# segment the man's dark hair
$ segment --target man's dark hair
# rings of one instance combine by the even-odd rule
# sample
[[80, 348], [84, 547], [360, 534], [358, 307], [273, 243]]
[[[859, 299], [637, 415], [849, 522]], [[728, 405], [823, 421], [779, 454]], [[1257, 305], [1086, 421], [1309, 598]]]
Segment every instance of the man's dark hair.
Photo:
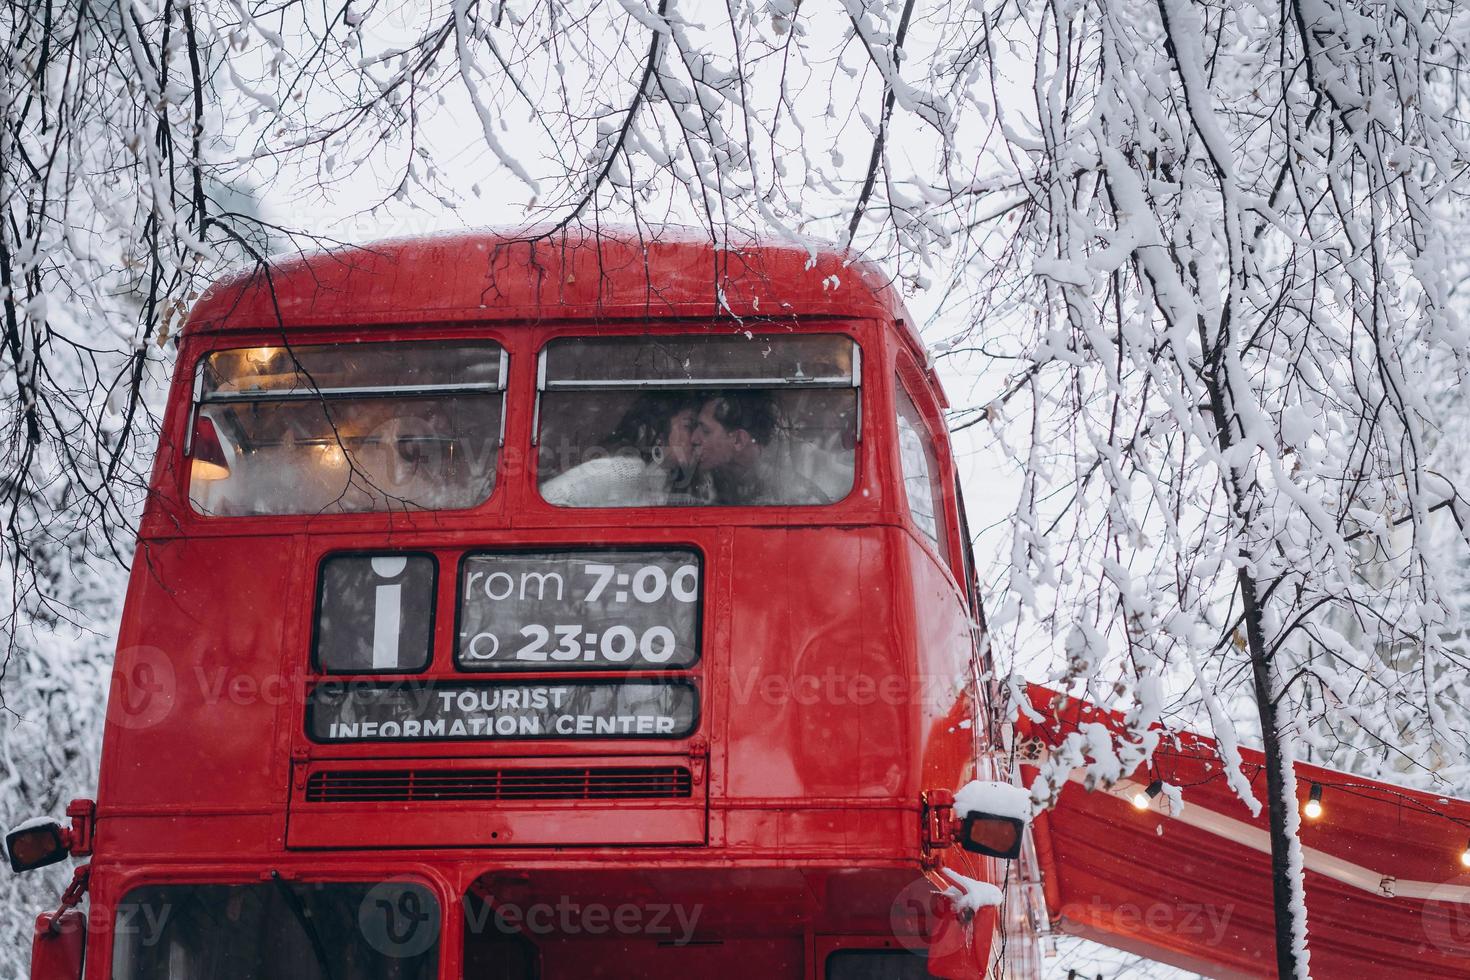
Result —
[[749, 433], [756, 443], [764, 446], [770, 441], [776, 430], [778, 422], [776, 405], [770, 393], [761, 391], [741, 391], [713, 396], [708, 402], [713, 418], [728, 430], [744, 430]]

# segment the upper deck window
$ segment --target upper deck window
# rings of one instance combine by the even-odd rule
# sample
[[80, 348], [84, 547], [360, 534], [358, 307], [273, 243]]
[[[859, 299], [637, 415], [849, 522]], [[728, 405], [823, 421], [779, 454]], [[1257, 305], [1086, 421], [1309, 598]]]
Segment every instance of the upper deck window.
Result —
[[542, 496], [551, 504], [568, 507], [743, 505], [822, 505], [842, 500], [852, 490], [859, 423], [860, 350], [852, 339], [836, 335], [749, 336], [731, 335], [566, 338], [547, 345], [540, 365], [539, 479]]
[[195, 424], [191, 439], [190, 500], [199, 512], [223, 516], [468, 508], [486, 500], [492, 492], [500, 442], [506, 354], [494, 342], [446, 342], [349, 344], [238, 349], [214, 352], [201, 361]]
[[947, 534], [944, 493], [939, 478], [939, 463], [933, 438], [923, 416], [905, 389], [901, 379], [895, 379], [900, 466], [909, 510], [915, 525], [942, 555], [948, 552], [944, 545]]

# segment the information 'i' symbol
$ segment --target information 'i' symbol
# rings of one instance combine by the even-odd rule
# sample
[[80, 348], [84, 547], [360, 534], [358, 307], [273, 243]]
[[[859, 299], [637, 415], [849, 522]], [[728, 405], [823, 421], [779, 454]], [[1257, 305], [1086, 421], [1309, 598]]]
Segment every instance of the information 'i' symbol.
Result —
[[[375, 597], [372, 668], [376, 670], [395, 669], [399, 666], [399, 652], [402, 604], [402, 582], [377, 583]], [[407, 567], [407, 558], [402, 556], [373, 557], [371, 564], [374, 574], [383, 579], [393, 579], [401, 575]]]

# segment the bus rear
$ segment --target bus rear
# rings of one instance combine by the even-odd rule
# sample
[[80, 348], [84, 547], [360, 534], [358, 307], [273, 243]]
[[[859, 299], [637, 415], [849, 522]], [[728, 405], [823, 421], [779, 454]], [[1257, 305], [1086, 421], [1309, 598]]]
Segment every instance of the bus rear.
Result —
[[[95, 810], [79, 813], [65, 847], [90, 859], [87, 977], [138, 980], [226, 977], [389, 978], [655, 977], [690, 970], [714, 977], [980, 976], [988, 967], [1000, 915], [987, 890], [1021, 841], [1015, 818], [999, 815], [971, 854], [951, 845], [961, 826], [950, 792], [989, 772], [968, 554], [938, 390], [897, 299], [865, 268], [794, 245], [752, 249], [710, 289], [721, 254], [700, 243], [579, 240], [556, 249], [482, 235], [386, 244], [350, 258], [316, 256], [211, 290], [186, 329], [127, 599]], [[78, 977], [71, 959], [41, 963], [59, 945], [38, 940], [37, 976]]]

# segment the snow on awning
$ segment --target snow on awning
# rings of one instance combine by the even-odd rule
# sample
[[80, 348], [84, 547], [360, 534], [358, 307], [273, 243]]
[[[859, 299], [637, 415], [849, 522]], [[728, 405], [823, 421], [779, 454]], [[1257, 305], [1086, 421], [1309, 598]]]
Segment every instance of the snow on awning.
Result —
[[[1255, 818], [1226, 783], [1212, 739], [1170, 732], [1155, 751], [1153, 771], [1141, 769], [1108, 788], [1089, 792], [1075, 778], [1066, 784], [1054, 809], [1038, 815], [1032, 824], [1052, 928], [1214, 977], [1259, 977], [1275, 975], [1269, 844], [1265, 808]], [[1470, 870], [1460, 860], [1470, 838], [1470, 803], [1301, 763], [1296, 767], [1302, 803], [1314, 782], [1323, 786], [1321, 818], [1302, 821], [1312, 974], [1320, 980], [1369, 977], [1470, 977]], [[1056, 745], [1083, 725], [1095, 722], [1121, 732], [1120, 716], [1034, 685], [1027, 692], [1042, 721], [1021, 717], [1017, 737]], [[1184, 788], [1184, 809], [1172, 815], [1166, 793], [1157, 794], [1142, 811], [1132, 801], [1155, 778]], [[1260, 801], [1267, 799], [1262, 753], [1242, 748], [1243, 771]], [[1025, 768], [1028, 786], [1037, 771]]]

